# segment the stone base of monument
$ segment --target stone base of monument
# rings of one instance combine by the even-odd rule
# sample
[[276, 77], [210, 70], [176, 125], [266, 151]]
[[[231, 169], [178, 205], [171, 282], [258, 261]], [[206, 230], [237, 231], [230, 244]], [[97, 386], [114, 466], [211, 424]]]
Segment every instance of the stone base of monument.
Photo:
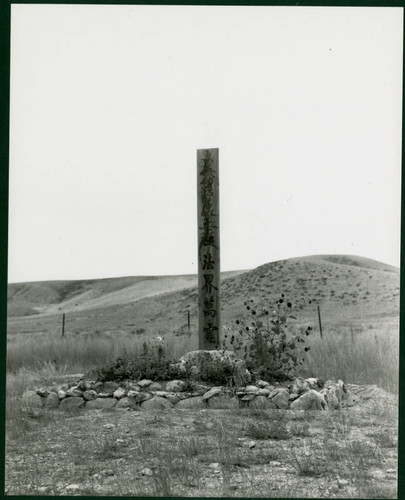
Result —
[[58, 409], [63, 411], [92, 410], [133, 410], [138, 411], [184, 409], [228, 409], [247, 408], [269, 410], [334, 410], [353, 405], [357, 399], [342, 380], [324, 382], [316, 378], [297, 378], [287, 385], [272, 384], [262, 380], [230, 389], [224, 386], [211, 386], [195, 383], [191, 392], [188, 384], [181, 380], [175, 380], [159, 383], [147, 380], [102, 383], [80, 379], [69, 386], [44, 387], [24, 393], [21, 406], [28, 411], [33, 407], [38, 410], [39, 408]]

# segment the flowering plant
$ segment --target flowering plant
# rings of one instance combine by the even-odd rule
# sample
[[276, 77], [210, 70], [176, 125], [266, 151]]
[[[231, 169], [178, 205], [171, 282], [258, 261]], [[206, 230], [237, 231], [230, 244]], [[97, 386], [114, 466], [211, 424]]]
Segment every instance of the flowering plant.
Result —
[[[305, 343], [305, 339], [312, 331], [312, 327], [302, 328], [299, 333], [293, 333], [291, 326], [291, 320], [298, 320], [293, 313], [294, 306], [291, 301], [287, 300], [283, 294], [280, 295], [272, 312], [266, 308], [256, 304], [254, 298], [244, 302], [246, 312], [244, 316], [237, 319], [231, 327], [227, 327], [223, 337], [223, 348], [233, 350], [237, 356], [245, 360], [247, 368], [259, 378], [270, 378], [274, 380], [280, 380], [289, 378], [299, 365], [303, 364], [304, 358], [300, 357], [299, 343]], [[302, 352], [308, 352], [311, 348], [306, 345]], [[297, 308], [302, 309], [304, 304], [300, 303]]]

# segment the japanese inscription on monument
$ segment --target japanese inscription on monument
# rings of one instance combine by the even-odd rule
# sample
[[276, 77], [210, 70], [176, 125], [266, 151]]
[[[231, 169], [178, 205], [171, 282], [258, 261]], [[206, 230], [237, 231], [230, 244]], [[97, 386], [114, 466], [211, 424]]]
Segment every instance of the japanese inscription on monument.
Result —
[[218, 349], [220, 345], [220, 251], [219, 228], [219, 186], [218, 165], [219, 149], [197, 149], [197, 191], [198, 203], [197, 207], [198, 213], [198, 257], [199, 321], [199, 349]]

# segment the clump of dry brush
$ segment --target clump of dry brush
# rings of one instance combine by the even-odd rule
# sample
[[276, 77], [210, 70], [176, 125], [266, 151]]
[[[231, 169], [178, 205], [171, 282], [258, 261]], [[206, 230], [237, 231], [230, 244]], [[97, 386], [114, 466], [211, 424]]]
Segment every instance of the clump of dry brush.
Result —
[[247, 368], [253, 373], [256, 378], [263, 378], [275, 380], [289, 379], [304, 361], [303, 355], [311, 349], [307, 342], [307, 338], [312, 332], [312, 326], [298, 329], [294, 323], [297, 319], [294, 309], [302, 309], [305, 304], [303, 300], [296, 306], [282, 294], [275, 302], [274, 307], [268, 308], [252, 299], [245, 301], [245, 314], [240, 317], [230, 326], [226, 327], [222, 344], [223, 349], [233, 350], [238, 357], [245, 360]]

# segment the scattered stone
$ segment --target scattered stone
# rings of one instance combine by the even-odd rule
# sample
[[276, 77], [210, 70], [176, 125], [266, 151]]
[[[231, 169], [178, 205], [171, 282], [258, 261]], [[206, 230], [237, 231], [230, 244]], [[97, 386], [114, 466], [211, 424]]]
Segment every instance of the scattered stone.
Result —
[[176, 405], [176, 409], [194, 409], [207, 408], [207, 403], [205, 403], [202, 397], [203, 396], [196, 396], [179, 401]]
[[166, 385], [166, 391], [169, 392], [182, 392], [185, 386], [185, 382], [181, 380], [175, 380], [168, 382]]
[[127, 392], [126, 390], [120, 387], [113, 393], [113, 397], [119, 400], [120, 399], [126, 396]]
[[352, 406], [354, 403], [349, 390], [342, 380], [335, 382], [329, 379], [324, 385], [324, 387], [321, 393], [325, 398], [330, 409], [339, 409], [344, 402], [347, 403], [345, 406]]
[[132, 399], [135, 403], [139, 404], [152, 398], [153, 397], [152, 394], [148, 393], [138, 393], [134, 396], [133, 397], [129, 396], [129, 392], [128, 395], [128, 396], [130, 400]]
[[260, 380], [255, 384], [260, 388], [265, 388], [265, 387], [270, 385], [269, 383], [265, 381]]
[[155, 382], [154, 382], [149, 386], [149, 390], [152, 391], [162, 391], [163, 389], [163, 385], [159, 383]]
[[77, 388], [83, 392], [87, 391], [88, 390], [92, 387], [92, 383], [91, 382], [82, 380], [77, 384]]
[[329, 388], [324, 388], [321, 392], [325, 399], [330, 410], [331, 409], [339, 409], [340, 407], [340, 403], [336, 393], [336, 388], [334, 387], [327, 387]]
[[341, 380], [340, 379], [336, 382], [332, 380], [325, 381], [324, 388], [335, 387], [336, 389], [336, 393], [339, 400], [340, 401], [342, 401], [349, 392], [348, 388], [345, 383]]
[[313, 389], [318, 391], [324, 387], [324, 382], [322, 378], [316, 378], [313, 377], [305, 379], [305, 381], [308, 385], [310, 389]]
[[70, 484], [65, 487], [65, 490], [70, 491], [78, 491], [80, 488], [81, 487], [77, 484]]
[[201, 397], [205, 401], [216, 395], [217, 395], [222, 392], [223, 388], [224, 387], [218, 386], [220, 387], [213, 387]]
[[278, 461], [271, 461], [270, 460], [269, 465], [275, 467], [280, 467], [281, 465], [282, 464]]
[[242, 398], [241, 396], [241, 401], [245, 402], [249, 402], [254, 400], [257, 397], [256, 394], [245, 394], [244, 392]]
[[300, 395], [311, 389], [310, 384], [307, 380], [305, 380], [301, 377], [297, 377], [299, 378], [295, 378], [293, 382], [289, 386], [290, 392], [293, 393]]
[[145, 388], [150, 386], [153, 382], [153, 381], [147, 379], [143, 379], [143, 380], [137, 382], [137, 385], [142, 388]]
[[259, 388], [258, 395], [259, 395], [268, 397], [271, 393], [272, 391], [266, 388], [261, 388], [260, 390]]
[[100, 472], [100, 474], [101, 474], [105, 476], [114, 476], [115, 474], [115, 472], [111, 469], [105, 469]]
[[96, 399], [91, 401], [87, 401], [86, 408], [90, 410], [93, 409], [108, 409], [112, 408], [117, 404], [117, 400], [114, 398], [98, 398]]
[[338, 479], [337, 483], [338, 487], [339, 488], [341, 489], [349, 485], [349, 481], [344, 479]]
[[131, 402], [130, 398], [126, 397], [124, 397], [119, 400], [118, 401], [115, 407], [116, 408], [124, 408], [124, 409], [133, 407], [135, 406], [135, 402], [133, 401]]
[[374, 471], [369, 471], [370, 477], [371, 478], [377, 481], [381, 481], [385, 479], [386, 476], [383, 470], [372, 470]]
[[45, 494], [49, 494], [51, 491], [51, 487], [49, 486], [39, 486], [37, 490], [38, 490], [38, 493]]
[[220, 469], [220, 464], [216, 462], [215, 463], [211, 463], [209, 464], [209, 468], [212, 469], [216, 470]]
[[66, 395], [70, 397], [83, 397], [83, 391], [80, 390], [76, 387], [72, 387], [66, 391]]
[[155, 391], [155, 395], [161, 397], [165, 397], [169, 394], [168, 392], [163, 390], [158, 390], [160, 391]]
[[98, 396], [97, 392], [94, 390], [86, 390], [83, 394], [84, 400], [85, 398], [88, 402], [89, 401], [96, 399]]
[[254, 441], [249, 441], [247, 444], [249, 449], [251, 449], [255, 447], [256, 446], [256, 442]]
[[113, 393], [110, 393], [100, 392], [98, 393], [97, 394], [97, 398], [109, 398], [113, 397]]
[[80, 408], [84, 407], [85, 403], [85, 400], [81, 397], [76, 397], [72, 396], [74, 397], [69, 397], [62, 399], [60, 404], [59, 407], [61, 410], [68, 411], [73, 411]]
[[45, 398], [49, 395], [49, 391], [45, 388], [40, 388], [35, 391], [38, 396]]
[[278, 409], [288, 409], [289, 407], [289, 393], [288, 389], [284, 388], [277, 388], [270, 394], [269, 399], [275, 404]]
[[143, 410], [161, 410], [171, 408], [173, 407], [173, 404], [169, 401], [167, 399], [156, 396], [156, 397], [147, 400], [142, 403], [141, 408]]
[[57, 393], [51, 392], [45, 400], [44, 405], [46, 408], [51, 409], [58, 408], [60, 403], [60, 401]]
[[127, 397], [132, 398], [133, 398], [140, 394], [140, 391], [133, 390], [129, 390], [127, 394]]
[[223, 391], [209, 398], [204, 400], [204, 395], [202, 400], [207, 401], [209, 408], [214, 409], [228, 409], [239, 408], [239, 403], [237, 399], [232, 397], [229, 393]]
[[396, 469], [390, 468], [386, 470], [386, 473], [389, 474], [396, 474], [397, 470], [396, 472]]
[[111, 429], [115, 428], [115, 425], [111, 423], [108, 423], [102, 426], [107, 429]]
[[141, 475], [144, 476], [152, 476], [153, 474], [152, 470], [149, 468], [146, 467], [141, 470]]
[[[272, 398], [277, 395], [280, 389], [281, 388], [274, 388], [271, 393], [270, 392], [269, 398]], [[288, 392], [288, 389], [287, 390]]]
[[66, 398], [67, 396], [66, 397], [66, 392], [63, 390], [58, 390], [58, 396], [60, 400]]
[[291, 409], [296, 410], [324, 410], [327, 408], [327, 404], [322, 394], [314, 390], [310, 390], [302, 395], [297, 399], [291, 403]]
[[245, 392], [255, 393], [258, 393], [259, 392], [259, 388], [253, 385], [248, 385], [247, 387], [246, 385]]
[[[161, 396], [164, 397], [174, 405], [178, 404], [179, 400], [180, 402], [181, 400], [178, 395], [176, 395], [172, 393], [166, 393], [165, 396]], [[157, 392], [156, 395], [158, 395]], [[184, 399], [187, 400], [187, 398]]]

